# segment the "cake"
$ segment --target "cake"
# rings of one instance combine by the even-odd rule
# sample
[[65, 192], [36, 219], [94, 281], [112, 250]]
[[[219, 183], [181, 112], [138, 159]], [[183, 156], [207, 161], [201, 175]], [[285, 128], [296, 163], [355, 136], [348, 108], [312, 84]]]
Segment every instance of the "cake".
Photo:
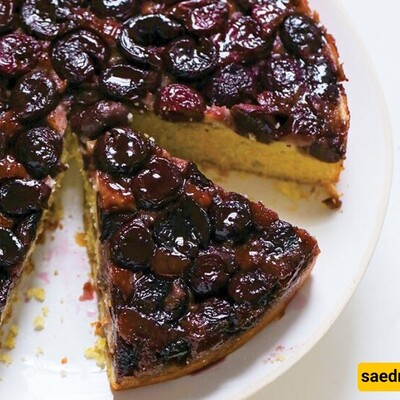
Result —
[[342, 83], [345, 79], [334, 41], [304, 0], [159, 0], [155, 1], [113, 0], [2, 0], [0, 10], [0, 323], [4, 320], [21, 273], [28, 268], [28, 260], [51, 206], [70, 156], [80, 161], [86, 193], [86, 222], [90, 256], [107, 343], [110, 383], [115, 390], [173, 379], [218, 360], [241, 345], [278, 315], [309, 275], [319, 252], [317, 242], [305, 231], [280, 220], [274, 212], [238, 193], [228, 193], [201, 174], [196, 163], [213, 165], [226, 170], [234, 169], [326, 188], [329, 206], [341, 206], [336, 187], [345, 157], [349, 119], [346, 96]]

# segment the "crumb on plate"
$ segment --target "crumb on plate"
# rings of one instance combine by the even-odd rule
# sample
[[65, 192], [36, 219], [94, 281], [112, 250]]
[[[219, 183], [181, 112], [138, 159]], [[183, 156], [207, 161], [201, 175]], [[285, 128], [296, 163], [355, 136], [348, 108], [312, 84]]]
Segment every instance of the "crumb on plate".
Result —
[[105, 338], [98, 338], [95, 343], [94, 347], [87, 348], [84, 353], [85, 357], [90, 360], [95, 360], [97, 365], [101, 368], [104, 369], [106, 365], [106, 353], [105, 349], [106, 345], [106, 341]]
[[26, 295], [29, 300], [30, 300], [33, 298], [38, 301], [43, 302], [45, 299], [45, 294], [46, 296], [45, 289], [43, 288], [35, 287], [37, 288], [31, 288], [27, 290]]

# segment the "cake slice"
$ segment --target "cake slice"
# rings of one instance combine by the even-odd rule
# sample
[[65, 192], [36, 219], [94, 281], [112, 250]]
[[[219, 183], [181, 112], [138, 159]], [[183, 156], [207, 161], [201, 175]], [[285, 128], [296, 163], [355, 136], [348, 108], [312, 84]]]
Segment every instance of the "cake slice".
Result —
[[155, 143], [126, 126], [116, 126], [104, 132], [94, 140], [80, 142], [85, 178], [85, 207], [89, 246], [99, 301], [100, 319], [107, 341], [108, 373], [112, 388], [116, 390], [146, 385], [179, 377], [201, 368], [222, 358], [242, 345], [270, 322], [281, 315], [286, 305], [308, 277], [319, 252], [317, 242], [305, 231], [280, 220], [277, 214], [260, 203], [254, 203], [238, 193], [227, 192], [206, 178], [193, 163], [172, 157]]

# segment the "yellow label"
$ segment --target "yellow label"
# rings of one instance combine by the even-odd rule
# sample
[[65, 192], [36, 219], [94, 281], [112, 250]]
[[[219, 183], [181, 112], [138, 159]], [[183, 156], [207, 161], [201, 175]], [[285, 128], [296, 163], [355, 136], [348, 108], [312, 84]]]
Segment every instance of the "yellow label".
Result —
[[381, 392], [387, 391], [388, 392], [400, 391], [400, 363], [360, 363], [358, 367], [358, 388], [360, 391]]

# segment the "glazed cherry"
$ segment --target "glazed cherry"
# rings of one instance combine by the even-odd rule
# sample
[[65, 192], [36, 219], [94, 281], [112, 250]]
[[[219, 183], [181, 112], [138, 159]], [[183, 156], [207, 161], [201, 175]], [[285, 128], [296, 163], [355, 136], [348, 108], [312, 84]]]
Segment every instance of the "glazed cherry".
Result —
[[233, 268], [232, 266], [226, 258], [216, 252], [217, 253], [212, 253], [200, 255], [195, 262], [192, 267], [189, 274], [189, 282], [190, 286], [197, 295], [201, 296], [205, 296], [217, 293], [226, 286], [232, 272]]
[[128, 116], [129, 112], [126, 106], [120, 103], [111, 101], [101, 101], [79, 112], [74, 113], [71, 118], [71, 127], [73, 132], [83, 139], [94, 139], [99, 136], [108, 129], [116, 126], [127, 125], [128, 123]]
[[203, 35], [204, 34], [216, 33], [222, 29], [227, 21], [228, 17], [228, 4], [226, 0], [219, 1], [217, 0], [190, 0], [181, 2], [172, 10], [172, 15], [184, 23], [188, 31]]
[[240, 60], [253, 59], [260, 56], [264, 57], [269, 53], [271, 46], [270, 41], [263, 39], [260, 26], [249, 16], [242, 16], [231, 23], [223, 39], [220, 38], [220, 47], [221, 59], [229, 59], [232, 57], [231, 52], [238, 54], [236, 58]]
[[29, 215], [20, 221], [17, 226], [15, 231], [16, 235], [25, 247], [30, 246], [36, 238], [37, 230], [40, 220], [42, 216], [42, 212], [36, 212]]
[[170, 250], [163, 247], [158, 247], [155, 251], [150, 263], [151, 264], [151, 268], [154, 274], [159, 277], [165, 279], [177, 278], [180, 277], [186, 273], [190, 267], [191, 261], [188, 257], [181, 253]]
[[48, 175], [54, 177], [57, 173], [59, 169], [63, 145], [62, 137], [52, 129], [45, 127], [38, 127], [24, 132], [19, 135], [16, 144], [17, 154], [17, 158], [25, 167], [31, 176], [38, 179], [43, 178]]
[[131, 16], [135, 9], [135, 0], [94, 0], [92, 3], [92, 8], [97, 15], [103, 18], [109, 17], [113, 17], [119, 20], [125, 20]]
[[210, 82], [206, 91], [209, 98], [212, 103], [219, 106], [224, 106], [231, 107], [235, 104], [248, 101], [256, 98], [259, 90], [258, 75], [256, 71], [239, 64], [230, 64], [225, 66], [218, 72], [214, 75]]
[[60, 7], [59, 1], [37, 0], [24, 0], [21, 9], [21, 17], [24, 25], [28, 32], [35, 35], [41, 39], [45, 39], [48, 40], [57, 37], [64, 29], [63, 25], [58, 20], [58, 11], [60, 11], [59, 5]]
[[98, 168], [113, 175], [131, 176], [136, 171], [142, 167], [149, 155], [149, 148], [146, 140], [138, 133], [129, 128], [113, 128], [98, 139], [95, 146], [94, 155]]
[[105, 70], [100, 79], [101, 88], [110, 96], [119, 99], [135, 101], [144, 96], [156, 87], [157, 78], [155, 73], [144, 70], [125, 64], [117, 64]]
[[100, 241], [109, 240], [116, 230], [120, 228], [124, 224], [134, 218], [134, 214], [127, 212], [128, 213], [108, 212], [103, 211], [99, 213], [100, 237]]
[[40, 46], [38, 42], [30, 36], [20, 33], [15, 33], [2, 37], [0, 40], [0, 73], [13, 77], [30, 71], [35, 65], [39, 56]]
[[152, 256], [154, 244], [149, 230], [142, 225], [139, 221], [133, 220], [121, 226], [114, 234], [111, 239], [110, 244], [111, 256], [116, 265], [120, 266], [122, 268], [132, 269], [133, 270], [145, 266], [151, 257]]
[[159, 158], [153, 157], [143, 171], [142, 171], [134, 178], [132, 187], [137, 201], [143, 208], [159, 207], [175, 199], [180, 193], [183, 182], [182, 175], [177, 166], [176, 166], [170, 161], [164, 158]]
[[292, 113], [292, 119], [291, 130], [294, 134], [302, 137], [306, 140], [312, 141], [314, 139], [319, 137], [324, 128], [324, 122], [311, 108], [306, 105], [304, 105], [295, 108]]
[[214, 202], [211, 208], [211, 217], [215, 231], [215, 239], [219, 241], [225, 241], [229, 239], [236, 241], [241, 241], [248, 233], [251, 228], [252, 224], [251, 214], [248, 200], [241, 195], [232, 193], [230, 194], [224, 199], [218, 197], [214, 198]]
[[51, 53], [51, 57], [54, 69], [61, 78], [65, 79], [74, 84], [78, 84], [91, 79], [98, 72], [102, 65], [104, 65], [108, 58], [108, 48], [104, 41], [97, 35], [90, 31], [82, 29], [68, 34], [57, 41], [54, 46]]
[[39, 211], [47, 206], [47, 201], [50, 195], [51, 191], [50, 187], [46, 185], [46, 184], [36, 180], [25, 180], [17, 179], [15, 180], [10, 180], [3, 183], [0, 187], [0, 208], [5, 214], [13, 216], [23, 215], [32, 212]]
[[238, 272], [232, 277], [228, 285], [228, 294], [236, 303], [250, 303], [253, 307], [263, 306], [271, 300], [277, 287], [277, 279], [275, 276], [258, 271], [252, 272]]
[[295, 55], [306, 59], [320, 50], [323, 44], [322, 33], [320, 29], [310, 17], [299, 14], [295, 14], [288, 17], [283, 24], [280, 31], [280, 35], [283, 43], [287, 51]]
[[0, 33], [2, 33], [9, 30], [13, 27], [14, 22], [15, 0], [3, 0], [0, 4]]
[[265, 265], [268, 255], [272, 253], [275, 249], [273, 243], [263, 238], [257, 238], [257, 237], [250, 240], [244, 244], [238, 247], [235, 252], [235, 258], [237, 263], [243, 271], [249, 271], [261, 268]]
[[25, 254], [25, 249], [21, 241], [8, 229], [0, 227], [0, 266], [5, 267], [10, 267], [22, 261]]
[[183, 363], [187, 359], [190, 354], [191, 348], [190, 344], [187, 340], [178, 340], [173, 342], [169, 344], [158, 353], [158, 356], [163, 362], [168, 363], [174, 362], [177, 363]]
[[232, 107], [231, 111], [231, 115], [235, 125], [235, 129], [238, 133], [245, 135], [254, 134], [258, 141], [265, 143], [269, 143], [274, 140], [278, 139], [283, 133], [276, 129], [277, 127], [277, 123], [273, 116], [267, 113], [263, 107], [249, 104], [239, 104]]
[[187, 287], [185, 283], [182, 279], [175, 279], [170, 285], [165, 297], [164, 296], [163, 304], [164, 316], [170, 321], [178, 320], [185, 312], [188, 298], [188, 294]]
[[212, 72], [216, 68], [218, 60], [218, 50], [210, 40], [206, 38], [202, 38], [197, 43], [194, 39], [187, 37], [176, 40], [166, 47], [164, 54], [164, 61], [167, 71], [173, 75], [176, 78], [187, 81], [191, 81], [203, 78]]
[[181, 84], [171, 84], [161, 89], [161, 90], [157, 96], [155, 103], [155, 112], [160, 115], [164, 119], [170, 121], [200, 121], [204, 118], [204, 114], [206, 107], [204, 100], [198, 92], [188, 86]]
[[11, 107], [17, 114], [20, 119], [25, 120], [29, 120], [41, 118], [53, 110], [57, 104], [58, 97], [56, 85], [50, 76], [44, 72], [38, 71], [34, 71], [21, 77], [17, 82], [11, 91], [10, 102]]
[[160, 14], [149, 14], [151, 15], [138, 16], [130, 19], [125, 22], [119, 37], [119, 45], [124, 55], [129, 59], [141, 65], [147, 66], [158, 67], [161, 62], [160, 56], [157, 47], [165, 45], [180, 35], [182, 31], [182, 27], [178, 22], [174, 21], [168, 17]]
[[129, 376], [133, 375], [137, 367], [138, 363], [138, 356], [137, 352], [136, 347], [132, 345], [128, 345], [125, 341], [118, 337], [118, 343], [115, 347], [115, 353], [113, 356], [118, 374], [120, 376]]

